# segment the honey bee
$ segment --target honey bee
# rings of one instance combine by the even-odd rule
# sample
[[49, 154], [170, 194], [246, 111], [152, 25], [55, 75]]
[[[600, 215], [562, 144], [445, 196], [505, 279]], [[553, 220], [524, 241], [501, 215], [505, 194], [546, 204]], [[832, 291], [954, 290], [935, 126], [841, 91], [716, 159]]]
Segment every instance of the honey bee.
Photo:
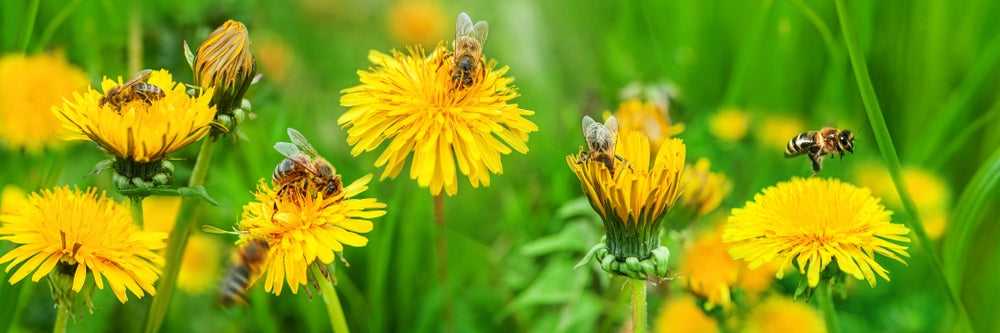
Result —
[[452, 80], [458, 83], [462, 87], [467, 87], [473, 83], [474, 77], [482, 76], [483, 63], [482, 56], [482, 50], [487, 39], [488, 31], [488, 25], [486, 21], [479, 21], [474, 24], [469, 16], [464, 11], [458, 15], [456, 26], [455, 39], [453, 43], [454, 54], [453, 59]]
[[832, 127], [825, 127], [819, 131], [811, 131], [800, 134], [790, 140], [785, 151], [785, 157], [790, 158], [807, 153], [812, 163], [812, 167], [814, 171], [813, 176], [819, 173], [824, 155], [831, 154], [839, 154], [842, 161], [845, 151], [854, 153], [854, 135], [848, 130], [842, 130]]
[[152, 70], [146, 69], [136, 73], [124, 84], [113, 87], [106, 92], [99, 102], [99, 106], [103, 107], [106, 104], [111, 104], [119, 113], [124, 104], [138, 99], [143, 101], [150, 105], [155, 101], [165, 97], [165, 93], [158, 87], [154, 85], [142, 82], [151, 76]]
[[235, 264], [229, 271], [224, 279], [220, 288], [219, 301], [224, 306], [230, 306], [236, 304], [243, 306], [247, 304], [246, 299], [246, 293], [262, 272], [268, 256], [269, 246], [267, 242], [259, 239], [253, 239], [237, 251], [234, 260]]
[[588, 152], [582, 155], [577, 162], [578, 164], [588, 159], [592, 159], [605, 164], [611, 175], [615, 175], [615, 158], [624, 162], [623, 158], [615, 154], [619, 126], [617, 120], [614, 116], [609, 117], [604, 124], [598, 123], [589, 116], [584, 116], [582, 124], [584, 136], [588, 146]]
[[276, 189], [277, 196], [285, 195], [287, 190], [292, 189], [304, 191], [311, 185], [320, 191], [327, 197], [337, 195], [342, 189], [341, 176], [336, 174], [336, 170], [330, 163], [320, 156], [316, 150], [302, 134], [294, 129], [288, 128], [287, 133], [293, 143], [281, 142], [276, 143], [274, 148], [286, 158], [276, 166], [272, 175], [272, 184]]

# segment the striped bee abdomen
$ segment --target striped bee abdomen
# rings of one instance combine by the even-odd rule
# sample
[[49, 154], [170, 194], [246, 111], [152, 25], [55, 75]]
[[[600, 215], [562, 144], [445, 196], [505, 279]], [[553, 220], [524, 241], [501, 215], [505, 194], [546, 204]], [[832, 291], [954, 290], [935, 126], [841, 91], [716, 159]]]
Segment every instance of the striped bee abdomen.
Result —
[[815, 146], [815, 136], [816, 132], [806, 132], [800, 134], [789, 141], [786, 147], [785, 153], [785, 157], [789, 158], [804, 154], [808, 152], [809, 148]]

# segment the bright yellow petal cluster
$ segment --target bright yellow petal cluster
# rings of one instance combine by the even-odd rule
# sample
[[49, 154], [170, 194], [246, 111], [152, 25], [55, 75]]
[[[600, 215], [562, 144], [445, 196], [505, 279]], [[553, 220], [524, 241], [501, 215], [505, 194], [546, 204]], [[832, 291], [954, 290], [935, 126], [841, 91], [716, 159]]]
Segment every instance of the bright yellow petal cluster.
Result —
[[[184, 85], [173, 81], [171, 74], [164, 69], [152, 73], [147, 82], [162, 89], [166, 96], [149, 104], [137, 99], [124, 105], [119, 112], [110, 103], [100, 106], [103, 93], [91, 89], [83, 94], [73, 93], [73, 100], [65, 99], [62, 107], [53, 107], [52, 111], [62, 121], [64, 130], [60, 133], [63, 138], [69, 140], [90, 140], [96, 142], [110, 154], [138, 162], [148, 162], [161, 160], [166, 156], [198, 140], [208, 132], [215, 113], [215, 107], [208, 107], [212, 97], [212, 89], [207, 90], [198, 97], [192, 97], [186, 94]], [[117, 82], [106, 78], [102, 83], [102, 90], [106, 92], [115, 87], [122, 84], [123, 80], [120, 76]]]
[[277, 197], [275, 191], [261, 179], [256, 195], [256, 201], [246, 205], [238, 228], [244, 232], [238, 244], [245, 244], [252, 239], [266, 240], [270, 249], [265, 265], [266, 276], [265, 290], [279, 295], [286, 280], [293, 294], [297, 293], [298, 287], [307, 283], [307, 269], [315, 260], [327, 265], [334, 260], [336, 252], [343, 252], [343, 244], [359, 247], [367, 245], [367, 238], [358, 234], [370, 232], [374, 228], [370, 219], [385, 215], [385, 204], [377, 202], [375, 198], [351, 199], [366, 190], [372, 175], [370, 174], [345, 187], [339, 194], [329, 197], [318, 195], [301, 195], [294, 193]]
[[[707, 233], [696, 240], [690, 248], [686, 247], [680, 271], [691, 292], [706, 299], [706, 308], [711, 309], [719, 305], [725, 310], [729, 310], [733, 306], [731, 293], [736, 286], [743, 289], [747, 298], [754, 298], [769, 287], [776, 270], [776, 265], [765, 265], [754, 270], [750, 269], [746, 262], [734, 260], [728, 253], [728, 246], [722, 242], [723, 227], [715, 231]], [[755, 277], [765, 276], [764, 281]]]
[[833, 261], [843, 273], [868, 281], [874, 288], [877, 275], [888, 281], [887, 270], [875, 261], [875, 253], [905, 263], [900, 256], [907, 257], [906, 246], [897, 243], [909, 243], [908, 230], [903, 224], [890, 223], [891, 211], [887, 211], [869, 190], [833, 179], [809, 178], [797, 178], [766, 188], [743, 208], [733, 209], [722, 240], [730, 244], [729, 251], [733, 258], [746, 260], [752, 269], [774, 261], [782, 263], [776, 275], [781, 278], [785, 269], [794, 260], [801, 273], [806, 274], [811, 287], [818, 286], [820, 273]]
[[619, 130], [622, 132], [640, 132], [650, 139], [651, 143], [651, 152], [655, 153], [659, 151], [659, 147], [663, 141], [684, 131], [685, 127], [684, 124], [672, 124], [668, 111], [662, 108], [652, 101], [644, 102], [638, 99], [630, 99], [621, 102], [617, 110], [614, 115], [619, 123]]
[[73, 290], [79, 292], [83, 286], [88, 273], [92, 273], [98, 288], [103, 289], [105, 279], [118, 299], [123, 303], [127, 300], [126, 289], [141, 298], [145, 292], [155, 295], [153, 284], [158, 278], [163, 260], [154, 250], [165, 248], [166, 234], [161, 232], [142, 232], [132, 224], [128, 207], [100, 194], [92, 188], [85, 192], [62, 187], [31, 194], [27, 200], [0, 217], [3, 223], [0, 227], [0, 240], [6, 240], [19, 245], [0, 258], [0, 263], [10, 262], [6, 269], [8, 273], [17, 264], [23, 263], [8, 280], [13, 284], [25, 278], [33, 271], [31, 278], [35, 283], [51, 272], [59, 264], [72, 270]]
[[579, 156], [571, 155], [566, 157], [567, 162], [579, 179], [592, 205], [605, 220], [615, 217], [627, 227], [657, 223], [674, 205], [680, 193], [679, 189], [680, 177], [683, 171], [686, 148], [680, 139], [670, 139], [664, 142], [655, 156], [654, 162], [650, 166], [649, 140], [637, 132], [626, 132], [618, 142], [616, 153], [623, 158], [625, 162], [617, 162], [614, 176], [603, 163], [588, 159], [581, 163], [577, 163]]
[[29, 152], [36, 152], [45, 147], [55, 147], [64, 142], [55, 137], [62, 128], [60, 121], [49, 111], [51, 107], [60, 103], [62, 98], [87, 87], [89, 80], [85, 72], [69, 63], [61, 53], [50, 53], [28, 56], [17, 54], [10, 54], [0, 57], [0, 142], [13, 149], [24, 149]]
[[374, 163], [376, 167], [386, 166], [380, 179], [395, 178], [402, 170], [406, 160], [411, 154], [410, 179], [416, 179], [420, 187], [429, 187], [431, 195], [439, 195], [443, 189], [449, 196], [457, 193], [457, 172], [467, 175], [472, 186], [490, 186], [490, 173], [503, 173], [500, 155], [512, 153], [512, 149], [522, 153], [527, 153], [528, 133], [539, 130], [537, 126], [524, 117], [535, 113], [508, 102], [518, 96], [510, 78], [503, 77], [509, 67], [496, 68], [496, 61], [492, 60], [485, 64], [483, 77], [466, 88], [456, 88], [452, 78], [453, 56], [441, 43], [429, 57], [420, 47], [409, 49], [409, 55], [395, 51], [388, 55], [372, 50], [368, 58], [376, 66], [359, 72], [361, 84], [342, 91], [341, 105], [351, 108], [337, 120], [348, 132], [347, 142], [354, 147], [351, 152], [354, 156], [380, 147], [386, 141], [390, 142]]
[[749, 333], [788, 332], [811, 333], [827, 333], [825, 323], [819, 311], [803, 302], [798, 302], [782, 297], [770, 297], [752, 310], [740, 332]]
[[712, 333], [720, 331], [717, 321], [705, 314], [697, 304], [695, 299], [689, 295], [681, 295], [683, 296], [672, 297], [663, 304], [660, 309], [655, 322], [655, 332], [660, 333]]

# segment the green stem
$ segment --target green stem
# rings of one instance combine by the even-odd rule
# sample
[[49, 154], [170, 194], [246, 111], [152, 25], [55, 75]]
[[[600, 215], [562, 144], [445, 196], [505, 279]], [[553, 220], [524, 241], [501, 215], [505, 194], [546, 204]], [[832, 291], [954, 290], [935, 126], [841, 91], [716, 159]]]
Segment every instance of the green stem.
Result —
[[436, 234], [436, 249], [438, 260], [438, 281], [443, 290], [444, 302], [442, 312], [442, 316], [445, 332], [454, 332], [454, 324], [452, 308], [452, 302], [448, 280], [449, 280], [449, 275], [446, 236], [446, 227], [444, 211], [443, 197], [442, 193], [434, 196], [435, 212], [435, 222], [438, 227], [438, 231]]
[[137, 226], [141, 231], [144, 227], [144, 218], [143, 209], [142, 205], [143, 197], [139, 196], [134, 196], [130, 197], [131, 203], [130, 208], [133, 224]]
[[[166, 265], [159, 283], [148, 314], [146, 320], [144, 332], [151, 333], [159, 331], [166, 314], [172, 292], [176, 282], [187, 241], [193, 226], [195, 209], [200, 199], [185, 196], [182, 202], [167, 248]], [[199, 152], [188, 187], [203, 185], [213, 153], [214, 141], [206, 136], [202, 141], [202, 146]]]
[[338, 333], [349, 333], [349, 328], [347, 324], [339, 298], [332, 283], [328, 278], [324, 277], [317, 266], [320, 263], [315, 263], [311, 266], [315, 280], [319, 283], [320, 291], [327, 306], [328, 315], [330, 320], [333, 332]]
[[647, 332], [647, 313], [646, 290], [646, 281], [638, 279], [629, 279], [631, 285], [632, 321], [635, 333], [643, 333]]
[[22, 53], [26, 53], [28, 46], [30, 43], [31, 37], [39, 9], [41, 0], [32, 0], [29, 6], [29, 12], [27, 17], [27, 21], [25, 27], [25, 31], [22, 40], [22, 44], [20, 48]]
[[901, 165], [877, 99], [855, 31], [847, 16], [847, 10], [843, 0], [835, 0], [839, 20], [849, 56], [864, 105], [878, 146], [904, 207], [911, 218], [905, 221], [914, 233], [924, 252], [925, 256], [929, 258], [935, 272], [949, 294], [951, 303], [958, 313], [960, 324], [965, 332], [971, 330], [969, 319], [964, 306], [952, 282], [946, 276], [933, 245], [924, 228], [913, 200], [902, 179]]
[[818, 287], [816, 291], [816, 298], [819, 306], [824, 316], [824, 320], [828, 333], [836, 333], [840, 332], [838, 317], [833, 303], [832, 284], [828, 281], [823, 281]]
[[140, 9], [141, 1], [133, 1], [131, 5], [129, 17], [129, 26], [128, 43], [127, 64], [128, 68], [131, 73], [138, 72], [142, 65], [142, 57], [143, 53], [142, 36], [141, 11]]
[[50, 41], [56, 30], [70, 15], [83, 0], [74, 0], [67, 5], [63, 6], [59, 13], [50, 21], [42, 31], [38, 44], [34, 48], [34, 50], [38, 51], [44, 48], [48, 43]]
[[68, 321], [68, 314], [67, 310], [61, 307], [57, 307], [56, 311], [57, 313], [54, 326], [52, 332], [55, 333], [62, 333], [66, 332], [67, 325]]

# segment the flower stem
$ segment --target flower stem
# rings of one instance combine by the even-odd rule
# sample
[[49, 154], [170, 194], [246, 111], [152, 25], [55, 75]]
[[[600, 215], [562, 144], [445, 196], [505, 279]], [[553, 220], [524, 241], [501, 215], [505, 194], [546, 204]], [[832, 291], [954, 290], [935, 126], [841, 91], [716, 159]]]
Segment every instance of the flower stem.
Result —
[[956, 287], [957, 281], [951, 281], [944, 271], [933, 245], [924, 228], [913, 200], [902, 178], [901, 164], [881, 110], [859, 43], [857, 34], [847, 15], [847, 9], [844, 0], [835, 0], [836, 9], [843, 36], [862, 100], [864, 105], [878, 146], [903, 205], [910, 217], [907, 221], [907, 225], [913, 232], [921, 248], [929, 259], [934, 271], [948, 292], [951, 303], [958, 315], [957, 323], [962, 331], [967, 332], [973, 330], [967, 312]]
[[442, 193], [434, 196], [435, 212], [435, 222], [439, 229], [436, 236], [436, 252], [438, 259], [438, 279], [444, 294], [444, 302], [442, 312], [442, 318], [444, 326], [446, 332], [454, 332], [454, 323], [452, 311], [452, 302], [448, 280], [449, 275], [446, 236], [446, 227], [444, 211], [443, 197]]
[[141, 1], [133, 1], [131, 3], [129, 15], [129, 24], [128, 45], [127, 62], [128, 70], [133, 73], [139, 71], [141, 66], [143, 53], [142, 36], [141, 11], [140, 9]]
[[52, 332], [55, 333], [62, 333], [66, 332], [67, 325], [68, 319], [68, 313], [65, 309], [61, 307], [57, 307], [56, 312], [57, 312], [54, 326]]
[[[146, 319], [144, 332], [151, 333], [158, 331], [165, 317], [171, 295], [176, 282], [187, 241], [192, 227], [194, 211], [200, 199], [189, 197], [185, 197], [182, 202], [181, 207], [174, 224], [167, 248], [166, 263], [161, 280], [160, 280]], [[202, 185], [206, 177], [208, 168], [213, 154], [214, 141], [207, 137], [202, 140], [202, 146], [199, 152], [188, 187]]]
[[142, 205], [143, 197], [139, 196], [131, 196], [130, 199], [131, 203], [130, 208], [133, 224], [137, 226], [141, 231], [144, 227], [144, 218], [143, 209]]
[[819, 306], [824, 316], [824, 320], [828, 333], [839, 333], [839, 324], [835, 308], [833, 302], [832, 287], [832, 283], [828, 283], [824, 281], [817, 289], [816, 294], [816, 298]]
[[633, 332], [638, 333], [643, 333], [647, 332], [647, 313], [646, 290], [646, 281], [638, 279], [629, 279], [631, 286], [632, 318], [633, 328]]
[[347, 324], [339, 298], [331, 281], [327, 278], [323, 276], [318, 267], [319, 263], [315, 263], [314, 265], [310, 266], [314, 276], [320, 287], [320, 291], [327, 306], [328, 315], [330, 320], [333, 332], [338, 333], [349, 333], [349, 328]]
[[22, 53], [26, 53], [30, 43], [31, 37], [39, 9], [41, 0], [32, 0], [29, 6], [29, 12], [27, 17], [27, 21], [25, 25], [25, 29], [20, 49]]

